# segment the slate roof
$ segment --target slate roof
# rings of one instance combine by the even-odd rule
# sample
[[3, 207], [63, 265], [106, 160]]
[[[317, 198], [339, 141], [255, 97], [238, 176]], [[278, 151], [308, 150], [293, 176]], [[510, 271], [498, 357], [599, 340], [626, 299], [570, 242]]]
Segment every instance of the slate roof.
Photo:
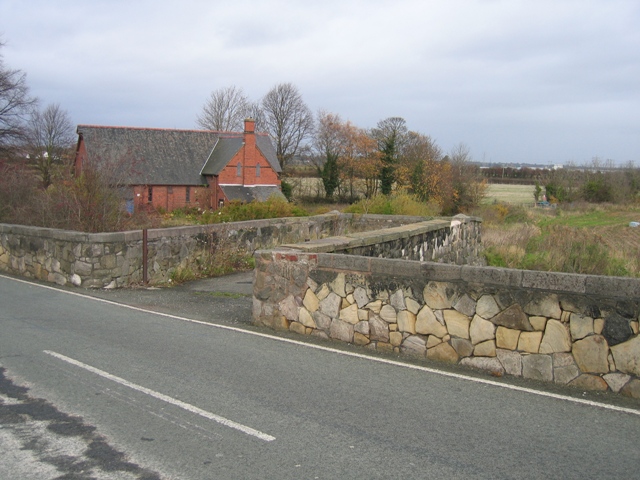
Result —
[[[218, 175], [240, 149], [243, 145], [244, 139], [242, 135], [236, 136], [237, 135], [229, 136], [225, 135], [220, 137], [206, 163], [203, 167], [201, 173], [204, 175]], [[281, 173], [281, 168], [277, 159], [276, 152], [270, 139], [266, 134], [256, 134], [256, 144], [258, 148], [268, 161], [272, 168], [277, 173]]]
[[[93, 161], [119, 165], [131, 170], [127, 174], [127, 183], [131, 185], [206, 185], [207, 181], [203, 175], [217, 175], [231, 159], [242, 145], [243, 133], [224, 133], [202, 130], [178, 130], [128, 127], [114, 127], [79, 125], [76, 131], [84, 140], [89, 162]], [[256, 144], [276, 172], [281, 172], [274, 148], [267, 134], [256, 134]]]
[[278, 186], [267, 186], [263, 185], [253, 186], [231, 185], [222, 185], [220, 187], [227, 198], [231, 201], [236, 200], [246, 202], [250, 202], [254, 200], [262, 202], [268, 200], [271, 196], [275, 195], [281, 198], [286, 199]]

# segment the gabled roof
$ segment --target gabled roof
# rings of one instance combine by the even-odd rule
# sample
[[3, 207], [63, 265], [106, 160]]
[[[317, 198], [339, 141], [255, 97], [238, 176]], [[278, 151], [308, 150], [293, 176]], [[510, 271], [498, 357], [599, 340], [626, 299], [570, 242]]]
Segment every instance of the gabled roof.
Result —
[[[204, 130], [187, 130], [79, 125], [76, 131], [84, 141], [89, 162], [105, 163], [129, 170], [125, 174], [129, 185], [206, 185], [208, 180], [202, 175], [218, 175], [243, 145], [243, 133], [210, 131]], [[272, 143], [268, 135], [259, 133], [256, 137], [256, 145], [276, 172], [280, 173], [281, 169]]]
[[[236, 135], [221, 135], [201, 171], [201, 175], [217, 175], [225, 168], [240, 149], [244, 142], [244, 138], [242, 134]], [[277, 173], [281, 173], [281, 168], [277, 158], [276, 152], [270, 139], [266, 134], [256, 134], [256, 145], [258, 149], [268, 161], [272, 169]]]

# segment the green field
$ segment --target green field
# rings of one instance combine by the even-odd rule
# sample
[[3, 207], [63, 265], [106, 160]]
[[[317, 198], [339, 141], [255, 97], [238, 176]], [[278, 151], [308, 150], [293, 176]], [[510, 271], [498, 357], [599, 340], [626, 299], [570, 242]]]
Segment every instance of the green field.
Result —
[[531, 185], [513, 185], [489, 184], [487, 188], [483, 204], [490, 204], [500, 202], [516, 205], [523, 205], [527, 204], [532, 205], [535, 200], [533, 195], [534, 193], [535, 186]]

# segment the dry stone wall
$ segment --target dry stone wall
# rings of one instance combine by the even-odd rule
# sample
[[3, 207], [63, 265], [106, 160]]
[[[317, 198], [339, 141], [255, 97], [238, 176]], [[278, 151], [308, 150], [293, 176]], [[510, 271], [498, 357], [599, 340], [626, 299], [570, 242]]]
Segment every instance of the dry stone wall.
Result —
[[[63, 285], [73, 285], [88, 288], [115, 288], [142, 282], [143, 258], [142, 231], [89, 234], [85, 233], [16, 225], [0, 224], [0, 271]], [[302, 242], [306, 240], [388, 227], [395, 227], [424, 220], [420, 217], [339, 214], [335, 213], [310, 217], [261, 220], [202, 226], [194, 226], [148, 230], [148, 277], [151, 283], [168, 282], [172, 272], [197, 260], [202, 253], [211, 243], [229, 239], [251, 252], [259, 248], [270, 248], [289, 242]]]
[[564, 274], [386, 259], [326, 253], [303, 252], [301, 248], [257, 252], [253, 311], [255, 324], [361, 345], [366, 348], [416, 356], [482, 369], [498, 376], [507, 374], [587, 389], [617, 392], [640, 399], [640, 338], [639, 334], [640, 280], [636, 279]]

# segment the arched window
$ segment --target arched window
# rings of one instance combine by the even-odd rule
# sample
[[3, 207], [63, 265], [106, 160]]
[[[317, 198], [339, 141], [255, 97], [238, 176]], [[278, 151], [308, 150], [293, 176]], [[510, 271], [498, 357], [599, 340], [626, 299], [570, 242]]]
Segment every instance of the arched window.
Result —
[[256, 167], [256, 177], [260, 177], [261, 173], [261, 168], [260, 164], [257, 164]]
[[241, 177], [242, 175], [242, 168], [241, 163], [238, 163], [237, 166], [236, 173], [237, 177]]

